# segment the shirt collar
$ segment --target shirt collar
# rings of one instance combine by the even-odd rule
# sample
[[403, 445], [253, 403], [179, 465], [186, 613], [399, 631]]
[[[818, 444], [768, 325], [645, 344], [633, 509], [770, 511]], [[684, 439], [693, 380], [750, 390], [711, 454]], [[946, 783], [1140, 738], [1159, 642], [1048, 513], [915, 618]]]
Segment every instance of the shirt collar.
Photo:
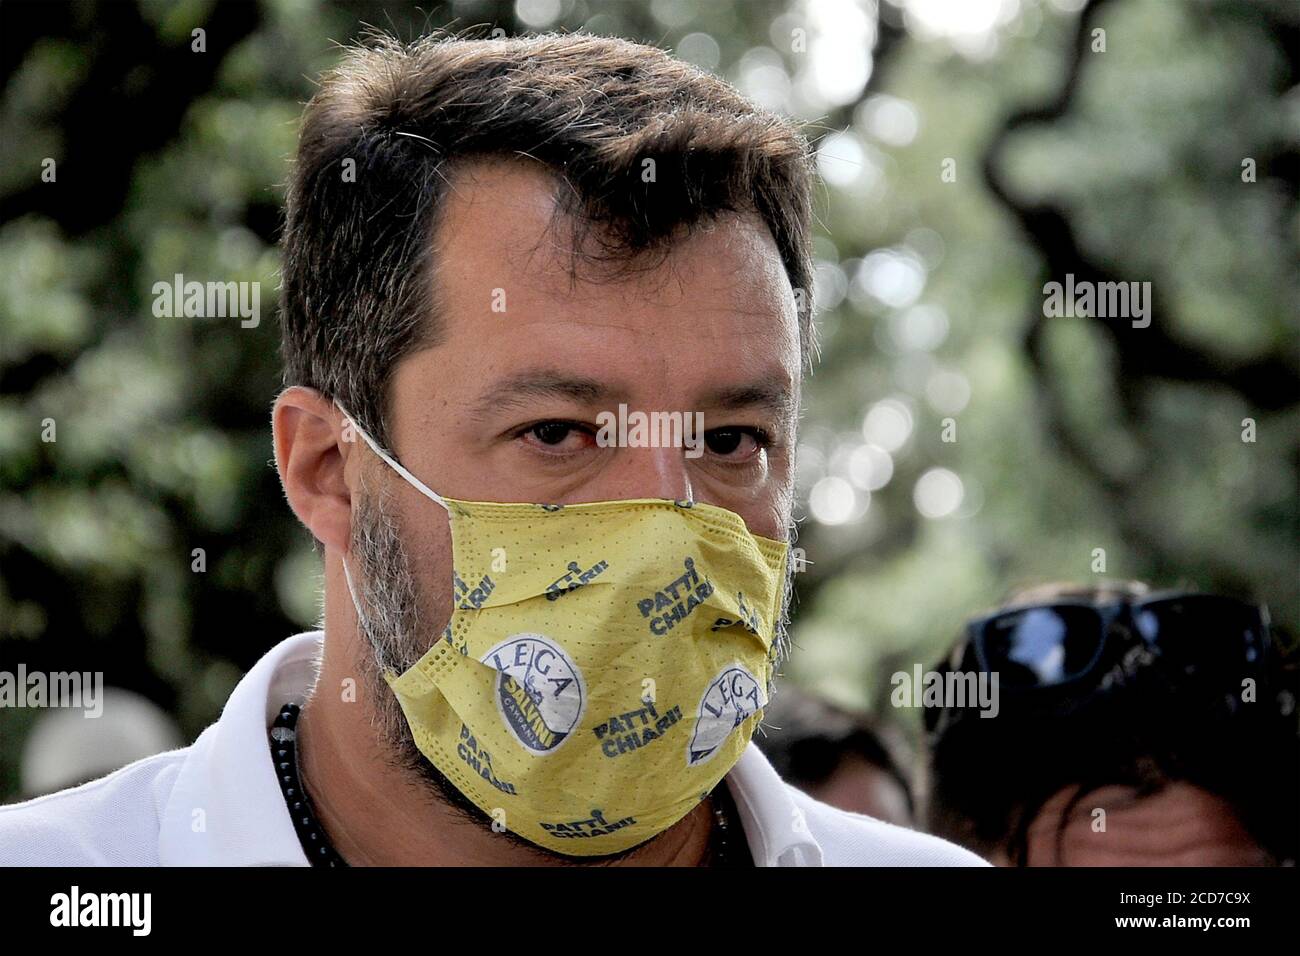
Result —
[[191, 747], [160, 818], [160, 864], [165, 865], [239, 866], [305, 866], [308, 862], [295, 833], [270, 757], [268, 729], [283, 703], [302, 700], [311, 684], [321, 651], [322, 631], [300, 634], [279, 643], [260, 659], [236, 686], [216, 723], [207, 728]]
[[[160, 814], [159, 858], [161, 865], [246, 866], [303, 866], [308, 864], [292, 824], [269, 755], [268, 730], [283, 703], [305, 699], [322, 650], [323, 633], [315, 630], [284, 640], [263, 656], [235, 687], [217, 722], [206, 729], [192, 745]], [[757, 866], [823, 866], [822, 848], [810, 833], [802, 810], [795, 803], [790, 790], [752, 740], [726, 779], [741, 819], [742, 827]]]
[[803, 811], [794, 801], [791, 787], [783, 781], [755, 743], [751, 741], [726, 779], [742, 820], [742, 825], [756, 865], [767, 867], [811, 866], [824, 866], [822, 848], [810, 831]]

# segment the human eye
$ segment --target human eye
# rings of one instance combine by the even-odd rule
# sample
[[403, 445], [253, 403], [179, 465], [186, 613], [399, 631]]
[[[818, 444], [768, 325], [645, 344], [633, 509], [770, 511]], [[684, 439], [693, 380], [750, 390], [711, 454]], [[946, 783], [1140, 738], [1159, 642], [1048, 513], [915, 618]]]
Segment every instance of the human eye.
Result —
[[728, 463], [744, 464], [761, 455], [772, 443], [769, 435], [765, 429], [747, 426], [725, 426], [706, 431], [704, 436], [707, 449], [711, 454]]
[[514, 438], [526, 448], [539, 454], [563, 457], [581, 452], [595, 445], [595, 436], [589, 426], [577, 422], [564, 420], [545, 420], [521, 426], [514, 430]]

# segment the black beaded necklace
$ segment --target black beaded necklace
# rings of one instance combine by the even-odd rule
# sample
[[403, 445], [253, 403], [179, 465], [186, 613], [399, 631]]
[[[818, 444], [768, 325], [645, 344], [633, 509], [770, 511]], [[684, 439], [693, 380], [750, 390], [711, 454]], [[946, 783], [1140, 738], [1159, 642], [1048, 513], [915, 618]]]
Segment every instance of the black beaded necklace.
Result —
[[313, 867], [347, 867], [347, 863], [334, 849], [320, 824], [300, 779], [297, 757], [296, 726], [300, 710], [299, 704], [285, 703], [269, 731], [270, 745], [279, 783], [297, 835], [304, 852]]
[[[347, 863], [334, 849], [316, 815], [300, 778], [297, 756], [296, 726], [301, 708], [297, 703], [286, 703], [281, 709], [268, 733], [272, 757], [280, 785], [295, 831], [304, 852], [311, 865], [317, 867], [348, 867]], [[742, 868], [755, 866], [743, 834], [731, 824], [736, 815], [734, 801], [725, 782], [712, 790], [714, 824], [711, 833], [706, 865], [717, 867]]]
[[733, 827], [732, 822], [738, 815], [729, 787], [724, 780], [712, 790], [712, 806], [715, 824], [710, 835], [709, 861], [707, 865], [726, 868], [750, 868], [754, 866], [754, 861], [742, 830], [738, 827]]

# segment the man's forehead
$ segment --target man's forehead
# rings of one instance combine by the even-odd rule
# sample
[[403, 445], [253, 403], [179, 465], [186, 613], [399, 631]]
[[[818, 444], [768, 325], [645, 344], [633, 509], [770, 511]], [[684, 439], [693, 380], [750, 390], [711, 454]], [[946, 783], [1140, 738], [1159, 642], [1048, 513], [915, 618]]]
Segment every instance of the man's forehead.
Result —
[[556, 190], [564, 185], [550, 173], [526, 164], [501, 161], [463, 169], [449, 179], [451, 193], [442, 210], [433, 258], [436, 339], [429, 344], [433, 351], [410, 370], [423, 389], [455, 390], [468, 416], [483, 421], [502, 411], [553, 400], [611, 409], [624, 401], [644, 408], [725, 410], [743, 407], [768, 412], [770, 421], [794, 422], [801, 374], [798, 325], [790, 285], [773, 240], [760, 220], [731, 216], [695, 230], [691, 236], [620, 271], [590, 273], [583, 259], [574, 259], [571, 235], [556, 226]]
[[628, 319], [627, 307], [646, 307], [674, 326], [698, 325], [703, 335], [722, 319], [746, 332], [798, 336], [794, 299], [775, 241], [757, 214], [726, 213], [698, 224], [674, 242], [626, 258], [608, 244], [609, 237], [596, 225], [588, 231], [580, 254], [575, 255], [575, 223], [558, 211], [557, 196], [566, 186], [562, 179], [537, 164], [500, 160], [487, 160], [461, 166], [451, 175], [433, 243], [435, 276], [445, 324], [493, 313], [523, 323], [554, 318], [554, 310], [562, 305], [571, 317], [599, 325]]

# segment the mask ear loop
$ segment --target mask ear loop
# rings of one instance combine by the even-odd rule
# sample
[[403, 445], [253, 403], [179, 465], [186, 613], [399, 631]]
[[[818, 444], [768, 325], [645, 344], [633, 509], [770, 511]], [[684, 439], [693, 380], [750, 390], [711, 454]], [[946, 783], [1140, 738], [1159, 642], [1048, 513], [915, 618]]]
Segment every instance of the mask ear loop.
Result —
[[342, 412], [355, 433], [360, 435], [374, 453], [421, 493], [450, 513], [451, 509], [444, 499], [428, 487], [392, 457], [380, 448], [368, 433], [358, 425], [353, 417], [336, 399], [335, 403]]
[[343, 556], [342, 563], [346, 582], [353, 605], [355, 609], [358, 621], [367, 632], [369, 631], [369, 625], [356, 594], [355, 588], [351, 577], [346, 556]]
[[[450, 514], [450, 508], [444, 499], [428, 487], [393, 458], [380, 448], [367, 432], [358, 425], [354, 417], [335, 398], [334, 403], [343, 413], [354, 432], [360, 435], [375, 454], [416, 489]], [[346, 556], [344, 554], [342, 561], [345, 578], [358, 620], [363, 628], [370, 629], [357, 597], [355, 588], [350, 573]]]

